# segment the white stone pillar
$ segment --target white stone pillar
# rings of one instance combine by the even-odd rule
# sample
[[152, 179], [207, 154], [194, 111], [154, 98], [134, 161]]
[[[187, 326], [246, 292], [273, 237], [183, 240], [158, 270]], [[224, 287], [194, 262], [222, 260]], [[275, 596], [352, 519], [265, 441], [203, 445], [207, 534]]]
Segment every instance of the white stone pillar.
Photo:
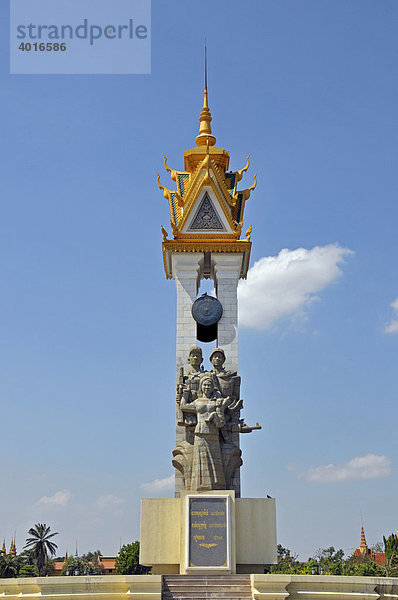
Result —
[[[203, 255], [199, 253], [177, 253], [172, 256], [172, 271], [176, 286], [177, 296], [176, 352], [177, 380], [178, 384], [180, 370], [183, 366], [185, 373], [189, 368], [188, 357], [190, 348], [196, 344], [197, 325], [191, 314], [192, 305], [196, 298], [199, 286], [201, 269], [201, 263], [203, 263]], [[186, 428], [178, 424], [181, 419], [181, 415], [178, 406], [176, 406], [176, 446], [186, 439]], [[175, 495], [178, 496], [184, 489], [184, 484], [183, 475], [177, 470], [175, 470]]]
[[225, 367], [229, 370], [238, 370], [238, 317], [237, 288], [242, 266], [242, 256], [240, 253], [222, 254], [214, 253], [212, 256], [212, 264], [215, 280], [216, 295], [223, 308], [223, 314], [218, 324], [218, 334], [217, 345], [225, 350], [226, 358], [226, 362]]
[[204, 260], [201, 253], [176, 253], [172, 258], [172, 270], [175, 281], [177, 293], [177, 314], [176, 337], [176, 355], [177, 377], [179, 373], [180, 368], [189, 366], [188, 361], [189, 350], [191, 346], [196, 345], [196, 323], [191, 314], [192, 305], [196, 298], [199, 286], [199, 280], [201, 267], [200, 262]]

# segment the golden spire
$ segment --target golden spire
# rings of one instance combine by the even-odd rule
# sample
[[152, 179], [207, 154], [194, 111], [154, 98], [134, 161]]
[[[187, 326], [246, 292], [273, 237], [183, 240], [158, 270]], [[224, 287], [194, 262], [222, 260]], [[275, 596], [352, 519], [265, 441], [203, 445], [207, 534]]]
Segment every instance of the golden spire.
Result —
[[207, 79], [207, 49], [205, 44], [205, 59], [204, 82], [204, 101], [202, 110], [199, 117], [200, 123], [199, 135], [195, 139], [197, 146], [201, 146], [207, 143], [211, 146], [215, 145], [216, 139], [212, 134], [211, 129], [210, 123], [212, 119], [208, 104]]
[[13, 538], [11, 542], [9, 553], [10, 556], [15, 557], [16, 555], [16, 549], [15, 538]]
[[367, 555], [368, 553], [368, 548], [365, 536], [364, 528], [362, 522], [361, 527], [361, 538], [360, 543], [359, 550], [362, 555]]
[[363, 524], [361, 526], [361, 534], [360, 547], [363, 546], [363, 547], [367, 546], [365, 535]]
[[3, 540], [3, 544], [0, 554], [1, 556], [5, 556], [7, 554], [6, 550], [5, 539]]

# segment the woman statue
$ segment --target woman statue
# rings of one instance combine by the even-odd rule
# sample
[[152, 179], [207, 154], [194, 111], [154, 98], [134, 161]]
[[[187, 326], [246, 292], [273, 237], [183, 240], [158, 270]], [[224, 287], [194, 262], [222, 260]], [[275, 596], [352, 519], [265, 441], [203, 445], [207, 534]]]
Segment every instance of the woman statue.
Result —
[[220, 442], [219, 430], [225, 425], [225, 418], [224, 411], [231, 401], [229, 397], [223, 398], [217, 390], [216, 392], [212, 374], [206, 373], [201, 376], [199, 384], [198, 398], [190, 403], [183, 397], [181, 401], [181, 410], [186, 413], [196, 413], [197, 421], [194, 433], [194, 440], [191, 475], [191, 484], [188, 489], [195, 491], [200, 491], [218, 489], [226, 489], [226, 484]]

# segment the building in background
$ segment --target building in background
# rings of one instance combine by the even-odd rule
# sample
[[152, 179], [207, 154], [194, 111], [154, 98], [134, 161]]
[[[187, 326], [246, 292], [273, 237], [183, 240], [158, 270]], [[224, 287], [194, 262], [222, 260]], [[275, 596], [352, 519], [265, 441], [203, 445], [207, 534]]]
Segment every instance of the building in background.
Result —
[[[98, 563], [91, 562], [90, 560], [90, 564], [97, 566], [102, 565], [104, 569], [104, 575], [116, 575], [115, 560], [116, 557], [112, 556], [98, 556]], [[54, 562], [54, 572], [51, 574], [54, 576], [60, 576], [66, 561], [60, 561]]]
[[361, 557], [368, 557], [375, 562], [378, 566], [384, 566], [386, 562], [386, 557], [384, 552], [379, 552], [375, 551], [371, 548], [369, 548], [366, 541], [364, 529], [363, 525], [361, 525], [361, 529], [360, 546], [354, 552], [354, 556]]

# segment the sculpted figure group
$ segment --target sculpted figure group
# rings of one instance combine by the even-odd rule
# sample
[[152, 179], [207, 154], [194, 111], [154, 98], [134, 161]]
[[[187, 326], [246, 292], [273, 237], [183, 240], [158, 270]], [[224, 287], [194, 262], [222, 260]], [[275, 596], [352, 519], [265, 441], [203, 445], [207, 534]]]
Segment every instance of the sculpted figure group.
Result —
[[210, 358], [213, 368], [210, 372], [204, 371], [202, 365], [203, 359], [201, 347], [193, 346], [190, 351], [189, 356], [190, 368], [186, 376], [181, 368], [177, 392], [177, 407], [178, 425], [185, 428], [185, 439], [178, 444], [173, 452], [173, 466], [183, 474], [185, 490], [200, 491], [222, 489], [233, 489], [233, 474], [242, 465], [241, 452], [239, 445], [239, 433], [248, 433], [261, 427], [257, 424], [252, 427], [247, 426], [239, 415], [244, 403], [240, 398], [240, 378], [235, 371], [228, 371], [224, 368], [225, 354], [221, 348], [217, 348], [212, 351]]

